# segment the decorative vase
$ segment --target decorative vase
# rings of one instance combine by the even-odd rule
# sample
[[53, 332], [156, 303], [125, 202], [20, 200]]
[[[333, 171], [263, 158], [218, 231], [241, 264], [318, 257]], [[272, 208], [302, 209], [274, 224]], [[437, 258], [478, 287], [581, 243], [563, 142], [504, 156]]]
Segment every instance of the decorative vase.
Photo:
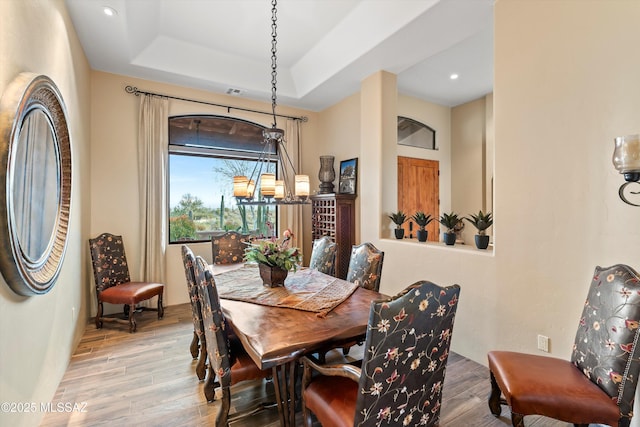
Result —
[[326, 194], [334, 192], [334, 186], [333, 182], [335, 179], [334, 160], [334, 156], [324, 155], [326, 156], [320, 156], [320, 169], [318, 175], [320, 181], [319, 190], [319, 194]]
[[444, 233], [443, 234], [443, 239], [445, 244], [448, 245], [454, 245], [456, 240], [456, 234], [455, 232], [451, 232], [451, 233], [446, 232]]
[[286, 278], [288, 274], [288, 271], [278, 267], [272, 266], [265, 264], [259, 263], [259, 270], [260, 276], [263, 281], [263, 284], [272, 287], [283, 286]]
[[489, 242], [489, 240], [490, 236], [486, 235], [475, 235], [475, 239], [476, 247], [479, 249], [487, 249]]
[[427, 242], [428, 232], [426, 229], [418, 229], [416, 235], [417, 233], [417, 238], [419, 242]]
[[406, 231], [402, 228], [395, 228], [394, 231], [396, 239], [403, 239], [404, 235], [404, 231]]

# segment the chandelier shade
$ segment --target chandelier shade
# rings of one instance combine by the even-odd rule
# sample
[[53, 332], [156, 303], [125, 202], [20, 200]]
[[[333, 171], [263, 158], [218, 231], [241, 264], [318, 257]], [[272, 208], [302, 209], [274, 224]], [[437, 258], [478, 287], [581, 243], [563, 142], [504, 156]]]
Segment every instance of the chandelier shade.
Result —
[[[263, 141], [264, 147], [250, 177], [234, 175], [233, 182], [233, 193], [238, 205], [267, 205], [290, 204], [304, 204], [309, 203], [309, 175], [298, 175], [286, 149], [284, 131], [278, 128], [276, 118], [277, 92], [277, 46], [277, 0], [272, 0], [271, 67], [271, 93], [273, 121], [272, 127], [263, 131]], [[274, 162], [277, 163], [278, 175], [273, 168]], [[275, 151], [276, 158], [271, 157]]]

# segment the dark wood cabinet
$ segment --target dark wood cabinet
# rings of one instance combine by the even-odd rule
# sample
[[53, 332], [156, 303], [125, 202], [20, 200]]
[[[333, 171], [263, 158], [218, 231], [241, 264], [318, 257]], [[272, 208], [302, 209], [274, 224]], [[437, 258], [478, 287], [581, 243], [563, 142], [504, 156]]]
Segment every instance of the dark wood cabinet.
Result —
[[326, 235], [338, 244], [336, 260], [336, 277], [344, 279], [346, 278], [352, 246], [355, 244], [355, 201], [356, 195], [346, 194], [335, 194], [334, 193], [311, 196], [312, 204], [312, 239], [314, 240]]

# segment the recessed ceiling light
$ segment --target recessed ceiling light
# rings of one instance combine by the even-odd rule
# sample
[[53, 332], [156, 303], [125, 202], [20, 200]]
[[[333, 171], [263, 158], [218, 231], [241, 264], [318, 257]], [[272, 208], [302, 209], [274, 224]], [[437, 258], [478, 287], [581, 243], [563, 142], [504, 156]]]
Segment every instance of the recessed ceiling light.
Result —
[[112, 17], [117, 15], [118, 14], [116, 10], [111, 7], [107, 6], [104, 6], [103, 9], [103, 13], [107, 16]]
[[454, 73], [450, 75], [450, 79], [453, 80], [454, 80], [458, 79], [459, 75], [455, 73]]

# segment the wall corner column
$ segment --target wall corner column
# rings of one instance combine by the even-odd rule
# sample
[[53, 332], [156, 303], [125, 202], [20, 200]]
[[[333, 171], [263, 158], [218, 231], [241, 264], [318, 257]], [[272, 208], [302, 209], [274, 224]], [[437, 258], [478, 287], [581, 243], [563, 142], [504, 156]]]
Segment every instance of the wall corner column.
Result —
[[361, 198], [361, 240], [375, 242], [386, 235], [382, 232], [385, 218], [384, 213], [395, 210], [397, 205], [397, 158], [396, 153], [397, 131], [397, 75], [384, 71], [379, 71], [364, 79], [361, 85], [361, 104], [360, 157], [359, 166]]

